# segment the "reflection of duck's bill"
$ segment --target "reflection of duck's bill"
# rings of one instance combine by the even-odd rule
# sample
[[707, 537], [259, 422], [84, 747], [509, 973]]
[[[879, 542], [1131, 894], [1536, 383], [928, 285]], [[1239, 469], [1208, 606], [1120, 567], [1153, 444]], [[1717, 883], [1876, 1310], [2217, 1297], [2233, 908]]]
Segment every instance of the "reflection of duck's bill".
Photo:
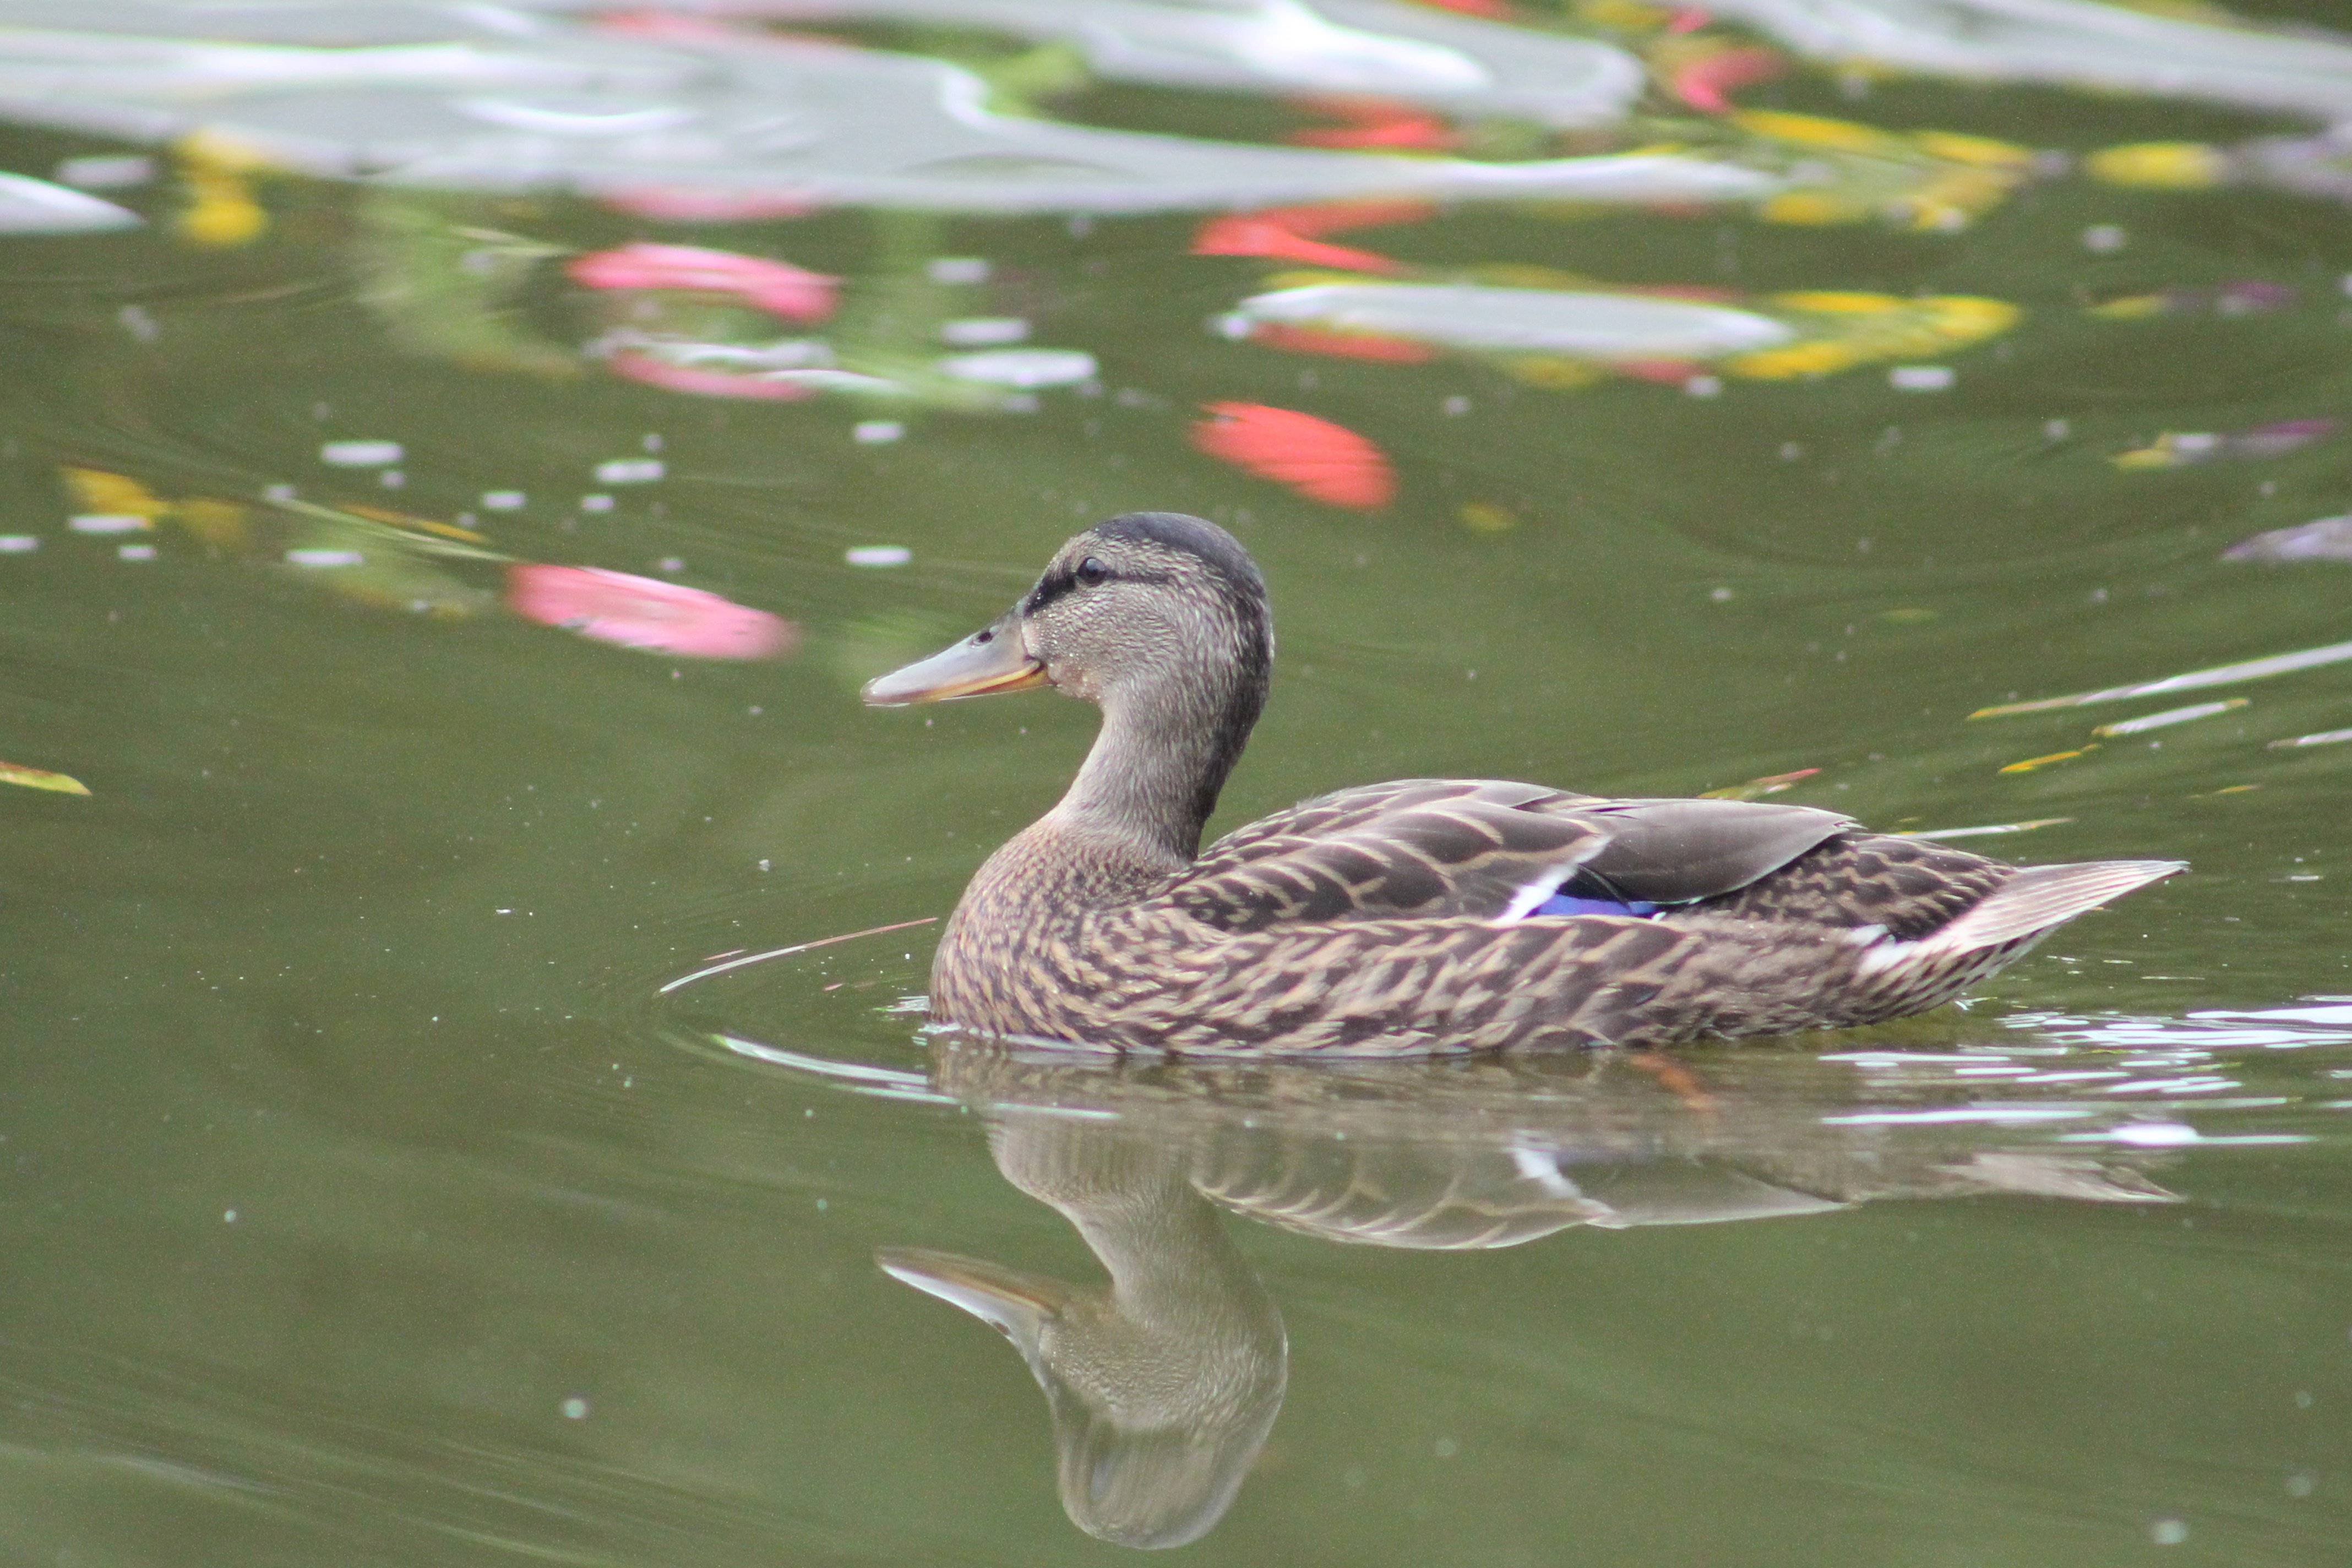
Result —
[[1038, 1325], [1059, 1311], [1071, 1296], [1071, 1288], [1061, 1281], [1010, 1268], [983, 1260], [925, 1248], [892, 1247], [877, 1250], [877, 1265], [894, 1279], [950, 1303], [987, 1322], [1013, 1341], [1025, 1356], [1033, 1352]]
[[1027, 654], [1021, 637], [1016, 608], [981, 631], [929, 658], [868, 682], [861, 693], [867, 705], [897, 706], [1026, 689], [1049, 683], [1044, 664]]

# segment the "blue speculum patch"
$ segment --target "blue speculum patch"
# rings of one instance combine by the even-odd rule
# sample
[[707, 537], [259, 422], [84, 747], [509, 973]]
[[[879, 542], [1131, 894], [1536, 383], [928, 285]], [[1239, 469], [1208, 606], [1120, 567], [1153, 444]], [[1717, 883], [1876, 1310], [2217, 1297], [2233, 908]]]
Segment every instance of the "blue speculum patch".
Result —
[[1643, 917], [1654, 915], [1659, 906], [1654, 902], [1637, 900], [1622, 901], [1601, 898], [1581, 897], [1558, 891], [1530, 911], [1534, 917], [1595, 914]]

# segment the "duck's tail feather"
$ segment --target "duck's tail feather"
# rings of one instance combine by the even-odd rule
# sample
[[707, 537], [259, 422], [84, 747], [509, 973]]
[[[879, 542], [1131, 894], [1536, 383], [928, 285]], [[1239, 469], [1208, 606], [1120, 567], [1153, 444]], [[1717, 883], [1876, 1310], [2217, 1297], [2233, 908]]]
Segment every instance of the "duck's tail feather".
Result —
[[1953, 952], [1996, 947], [2042, 932], [2129, 891], [2187, 869], [2187, 862], [2168, 860], [2116, 860], [2022, 868], [1979, 902], [1924, 940], [1921, 945]]

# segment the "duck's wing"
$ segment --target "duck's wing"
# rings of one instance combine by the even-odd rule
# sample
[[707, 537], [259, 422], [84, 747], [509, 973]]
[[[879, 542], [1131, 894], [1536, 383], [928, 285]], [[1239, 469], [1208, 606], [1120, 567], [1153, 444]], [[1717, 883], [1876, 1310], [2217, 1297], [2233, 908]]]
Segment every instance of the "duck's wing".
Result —
[[1163, 896], [1184, 913], [1224, 931], [1257, 931], [1283, 923], [1452, 917], [1508, 921], [1523, 918], [1564, 884], [1588, 885], [1604, 899], [1675, 904], [1733, 892], [1849, 826], [1849, 818], [1809, 808], [1708, 800], [1610, 801], [1509, 781], [1414, 780], [1339, 792], [1254, 823], [1218, 841]]
[[1801, 855], [1854, 826], [1852, 817], [1813, 807], [1726, 800], [1668, 799], [1605, 801], [1580, 810], [1608, 835], [1609, 843], [1582, 866], [1583, 879], [1611, 898], [1664, 905], [1689, 903], [1737, 891], [1783, 868]]

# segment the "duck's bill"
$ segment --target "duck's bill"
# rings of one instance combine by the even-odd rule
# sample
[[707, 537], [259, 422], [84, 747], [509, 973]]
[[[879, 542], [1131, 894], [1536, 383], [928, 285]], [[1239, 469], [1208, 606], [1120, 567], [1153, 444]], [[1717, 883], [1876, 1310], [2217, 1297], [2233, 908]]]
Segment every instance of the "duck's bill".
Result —
[[898, 706], [1026, 689], [1048, 683], [1044, 665], [1024, 651], [1015, 614], [1009, 613], [990, 626], [933, 656], [867, 683], [861, 695], [868, 705]]

